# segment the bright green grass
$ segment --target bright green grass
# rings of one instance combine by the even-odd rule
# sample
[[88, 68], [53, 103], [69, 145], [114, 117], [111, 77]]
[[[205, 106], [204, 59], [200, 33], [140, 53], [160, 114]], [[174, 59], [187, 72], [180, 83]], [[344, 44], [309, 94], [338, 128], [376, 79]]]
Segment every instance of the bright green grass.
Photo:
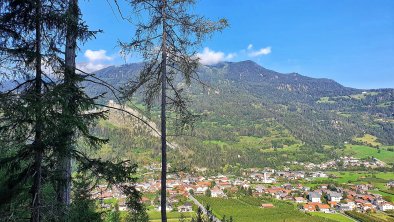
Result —
[[378, 153], [378, 149], [367, 146], [361, 145], [347, 145], [345, 150], [349, 155], [354, 154], [355, 157], [360, 158], [374, 157], [378, 159], [387, 163], [394, 163], [394, 152], [390, 151], [389, 151], [384, 147], [380, 149], [380, 153]]
[[325, 103], [332, 104], [337, 102], [330, 100], [330, 98], [328, 97], [322, 97], [315, 103]]
[[[160, 221], [161, 217], [161, 212], [154, 210], [150, 210], [152, 211], [148, 211], [148, 214], [150, 221]], [[167, 217], [169, 220], [170, 221], [172, 220], [177, 222], [181, 215], [181, 213], [177, 212], [167, 212]], [[189, 212], [187, 213], [183, 213], [183, 215], [187, 218], [191, 219], [195, 214], [194, 212]]]
[[[245, 197], [237, 199], [231, 199], [213, 198], [202, 196], [198, 196], [197, 199], [204, 205], [209, 204], [215, 215], [220, 219], [225, 215], [228, 219], [231, 215], [235, 222], [262, 222], [266, 221], [273, 222], [312, 222], [335, 221], [329, 219], [313, 216], [308, 215], [298, 210], [293, 204], [274, 200], [264, 201], [260, 199], [251, 197]], [[260, 204], [264, 202], [267, 203], [273, 203], [275, 207], [270, 209], [264, 209], [260, 208]]]
[[376, 145], [380, 146], [382, 144], [378, 142], [377, 141], [377, 137], [369, 134], [365, 134], [363, 137], [359, 137], [352, 139], [355, 141], [357, 141], [372, 145], [373, 146], [378, 146]]
[[386, 183], [391, 180], [394, 180], [394, 172], [331, 172], [331, 174], [333, 174], [339, 178], [331, 179], [335, 182], [340, 183], [347, 183], [360, 184], [371, 183], [374, 187], [379, 189], [380, 191], [372, 191], [370, 192], [380, 194], [384, 196], [389, 196], [391, 197], [391, 201], [394, 201], [394, 195], [381, 192], [382, 190], [387, 190]]
[[218, 140], [207, 140], [203, 141], [203, 144], [213, 144], [218, 145], [223, 148], [224, 145], [228, 145], [228, 143]]
[[[234, 148], [240, 149], [249, 148], [260, 148], [265, 144], [271, 144], [271, 141], [275, 139], [288, 139], [296, 142], [290, 146], [284, 145], [283, 149], [282, 147], [277, 149], [281, 151], [290, 151], [295, 150], [300, 146], [300, 142], [293, 137], [292, 136], [282, 135], [275, 135], [277, 134], [262, 138], [250, 136], [240, 136], [239, 138], [239, 142], [232, 142], [232, 143], [219, 140], [207, 140], [203, 141], [203, 144], [214, 144], [218, 145], [223, 148], [224, 146], [228, 146]], [[262, 152], [278, 151], [274, 149], [263, 149]]]
[[[332, 179], [335, 181], [339, 183], [348, 183], [349, 180], [353, 183], [363, 183], [370, 182], [365, 180], [364, 177], [368, 178], [372, 177], [372, 176], [382, 180], [382, 182], [376, 182], [379, 183], [386, 183], [386, 181], [394, 179], [394, 172], [367, 172], [331, 172], [331, 174], [333, 174], [339, 178]], [[374, 181], [370, 181], [373, 183], [374, 185]]]
[[312, 215], [321, 217], [330, 219], [335, 221], [342, 222], [353, 222], [355, 221], [341, 214], [335, 213], [335, 214], [319, 212], [311, 212]]

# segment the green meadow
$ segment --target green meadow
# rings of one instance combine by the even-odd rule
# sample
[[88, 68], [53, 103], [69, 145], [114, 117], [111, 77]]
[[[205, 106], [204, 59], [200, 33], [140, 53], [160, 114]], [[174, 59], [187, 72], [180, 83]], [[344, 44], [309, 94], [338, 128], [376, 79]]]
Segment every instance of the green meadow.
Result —
[[380, 152], [377, 148], [369, 147], [371, 146], [359, 145], [347, 145], [345, 151], [348, 155], [353, 155], [358, 158], [363, 158], [374, 157], [386, 163], [394, 163], [394, 152], [386, 149], [389, 148], [384, 146], [380, 148]]
[[349, 217], [343, 215], [338, 213], [332, 213], [334, 214], [329, 213], [317, 212], [311, 212], [310, 214], [314, 216], [316, 216], [326, 218], [339, 222], [354, 222], [354, 220], [349, 218]]

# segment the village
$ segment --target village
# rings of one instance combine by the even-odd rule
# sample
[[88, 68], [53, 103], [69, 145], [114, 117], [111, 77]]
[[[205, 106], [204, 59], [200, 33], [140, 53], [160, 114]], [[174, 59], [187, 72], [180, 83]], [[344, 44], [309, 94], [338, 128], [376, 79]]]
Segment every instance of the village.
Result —
[[[260, 197], [266, 200], [284, 201], [293, 203], [300, 211], [307, 212], [339, 213], [347, 211], [355, 211], [363, 213], [394, 210], [394, 205], [391, 200], [386, 200], [383, 195], [376, 192], [377, 188], [371, 183], [329, 183], [336, 175], [324, 170], [326, 166], [334, 170], [338, 161], [345, 166], [352, 166], [381, 167], [380, 162], [374, 160], [366, 161], [350, 157], [344, 157], [338, 160], [320, 164], [315, 164], [313, 169], [321, 170], [309, 170], [310, 164], [306, 164], [306, 171], [277, 170], [269, 168], [260, 169], [254, 168], [243, 172], [242, 176], [226, 175], [204, 176], [186, 173], [168, 174], [167, 187], [168, 201], [166, 210], [184, 213], [195, 211], [196, 200], [193, 196], [208, 196], [214, 198], [235, 198], [239, 195], [248, 195], [254, 197]], [[136, 188], [144, 194], [142, 201], [150, 210], [160, 211], [160, 204], [159, 194], [161, 186], [158, 178], [148, 177], [136, 184]], [[105, 185], [99, 185], [92, 194], [95, 199], [99, 200], [103, 208], [111, 208], [105, 200], [112, 199], [119, 200], [119, 210], [126, 210], [125, 198], [116, 187], [109, 188]], [[261, 203], [261, 208], [274, 208], [276, 204], [265, 201]], [[394, 179], [383, 185], [389, 190], [394, 188]], [[155, 168], [149, 165], [149, 169]]]

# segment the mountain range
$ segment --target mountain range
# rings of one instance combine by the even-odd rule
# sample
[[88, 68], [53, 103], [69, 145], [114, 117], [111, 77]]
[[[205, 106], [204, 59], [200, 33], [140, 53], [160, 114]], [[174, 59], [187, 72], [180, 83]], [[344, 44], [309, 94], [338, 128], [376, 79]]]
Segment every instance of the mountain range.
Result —
[[[190, 100], [189, 106], [194, 113], [203, 115], [195, 125], [190, 135], [174, 137], [174, 140], [196, 153], [202, 151], [211, 153], [214, 148], [222, 157], [226, 157], [236, 162], [242, 162], [242, 156], [252, 155], [256, 152], [266, 155], [273, 150], [285, 151], [296, 154], [311, 150], [324, 156], [337, 155], [337, 151], [333, 153], [333, 149], [349, 144], [357, 144], [389, 146], [394, 144], [394, 89], [375, 89], [369, 90], [357, 89], [343, 86], [333, 80], [322, 78], [313, 78], [294, 73], [284, 74], [267, 69], [250, 60], [240, 62], [223, 62], [215, 65], [207, 66], [201, 65], [198, 71], [199, 80], [204, 84], [193, 82], [189, 87], [185, 87], [185, 92]], [[117, 66], [111, 66], [96, 72], [96, 76], [117, 88], [122, 87], [129, 80], [135, 78], [143, 66], [142, 62]], [[90, 94], [98, 94], [102, 92], [108, 92], [108, 88], [90, 83], [86, 88]], [[157, 116], [157, 109], [153, 109], [148, 115], [155, 121], [159, 120]], [[375, 138], [370, 144], [362, 139], [365, 135]], [[140, 107], [142, 99], [137, 95], [134, 101]], [[115, 98], [111, 93], [107, 93], [105, 101]], [[177, 86], [185, 86], [180, 81]], [[250, 163], [251, 167], [258, 163], [258, 159], [254, 164]], [[276, 156], [280, 154], [270, 154]]]

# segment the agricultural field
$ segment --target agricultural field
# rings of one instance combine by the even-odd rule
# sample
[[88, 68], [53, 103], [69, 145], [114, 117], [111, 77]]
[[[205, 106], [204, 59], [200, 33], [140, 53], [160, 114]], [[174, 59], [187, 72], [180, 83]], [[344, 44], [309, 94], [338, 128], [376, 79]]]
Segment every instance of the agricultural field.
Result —
[[372, 213], [371, 215], [384, 221], [391, 222], [393, 222], [394, 220], [394, 218], [393, 217], [388, 215], [387, 213], [381, 212], [375, 212], [377, 213]]
[[321, 217], [326, 218], [339, 222], [354, 222], [354, 220], [349, 218], [349, 217], [343, 215], [338, 213], [330, 213], [316, 212], [312, 212], [311, 215]]
[[365, 214], [359, 212], [353, 211], [346, 211], [345, 213], [358, 221], [363, 222], [392, 222], [393, 220], [393, 218], [387, 214], [385, 213], [379, 212], [375, 213]]
[[[160, 212], [155, 210], [150, 210], [152, 211], [148, 211], [149, 221], [152, 222], [157, 222], [161, 221], [161, 216]], [[181, 213], [177, 212], [167, 212], [167, 215], [168, 221], [173, 221], [173, 222], [177, 221], [178, 222], [180, 217], [181, 217]], [[183, 216], [187, 219], [185, 220], [190, 221], [193, 216], [195, 216], [195, 214], [194, 212], [191, 212], [187, 213], [183, 213]]]
[[334, 178], [333, 180], [338, 183], [360, 183], [371, 183], [375, 185], [376, 184], [385, 184], [389, 181], [394, 179], [394, 172], [330, 172], [330, 174], [334, 175], [338, 178]]
[[[298, 210], [296, 206], [291, 203], [268, 199], [263, 199], [251, 197], [245, 197], [225, 199], [221, 198], [215, 198], [203, 196], [197, 196], [196, 198], [204, 205], [209, 205], [217, 218], [221, 219], [224, 215], [228, 219], [231, 215], [235, 222], [262, 222], [266, 221], [273, 222], [284, 222], [282, 221], [291, 222], [334, 222], [335, 220], [306, 214]], [[275, 207], [264, 209], [260, 207], [261, 203], [272, 203]]]
[[388, 147], [381, 147], [379, 152], [377, 148], [375, 148], [363, 145], [347, 145], [345, 151], [346, 155], [352, 155], [358, 158], [363, 158], [374, 157], [386, 163], [394, 163], [394, 152], [392, 151], [387, 150]]

